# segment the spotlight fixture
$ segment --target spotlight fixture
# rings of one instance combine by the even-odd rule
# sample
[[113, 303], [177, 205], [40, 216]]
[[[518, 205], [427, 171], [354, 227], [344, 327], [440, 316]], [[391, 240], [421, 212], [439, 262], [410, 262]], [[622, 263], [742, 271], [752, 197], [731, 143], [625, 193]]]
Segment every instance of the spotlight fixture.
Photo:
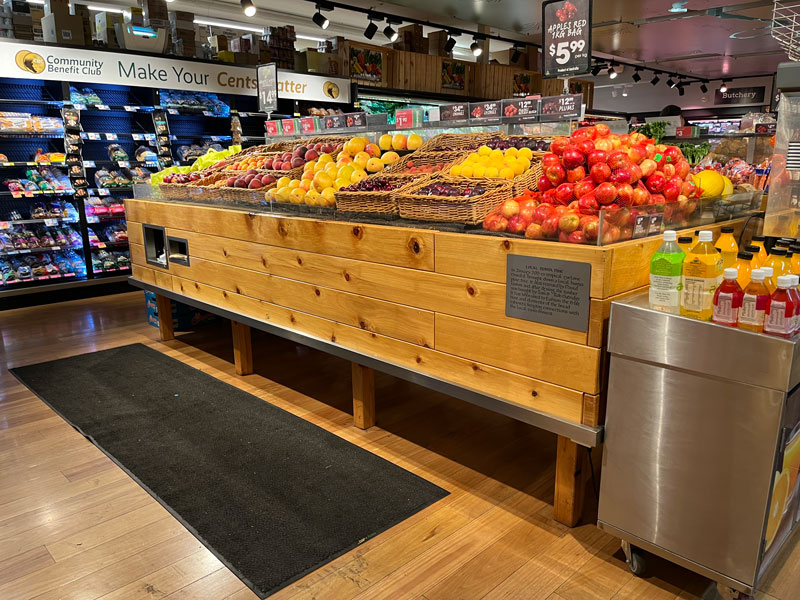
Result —
[[612, 66], [608, 66], [607, 73], [610, 79], [614, 79], [618, 76], [616, 72]]
[[312, 20], [314, 23], [322, 29], [327, 29], [330, 23], [329, 19], [322, 14], [321, 9], [319, 5], [317, 5], [317, 12], [313, 15]]
[[628, 95], [628, 89], [627, 87], [623, 87], [622, 94], [623, 97], [627, 97]]
[[638, 83], [641, 79], [641, 75], [639, 74], [641, 69], [638, 67], [634, 68], [634, 72], [631, 77], [634, 82]]
[[666, 82], [666, 84], [669, 86], [667, 87], [673, 88], [676, 86], [676, 82], [672, 79], [672, 75], [670, 75], [670, 76]]
[[244, 13], [248, 17], [253, 17], [256, 13], [256, 8], [252, 0], [241, 0], [240, 4]]
[[722, 93], [727, 92], [728, 87], [727, 86], [726, 80], [722, 80], [721, 87], [720, 85], [719, 91]]
[[513, 47], [513, 51], [511, 57], [511, 63], [516, 63], [520, 58], [522, 54], [520, 47], [516, 44], [514, 44]]
[[703, 81], [700, 86], [700, 88], [701, 92], [705, 94], [706, 93], [708, 92], [708, 88], [705, 81]]
[[374, 36], [378, 30], [378, 26], [373, 22], [372, 16], [369, 16], [369, 22], [364, 32], [364, 37], [371, 40]]
[[602, 65], [596, 64], [592, 67], [591, 73], [594, 77], [595, 76], [599, 75], [603, 67]]
[[656, 74], [654, 71], [654, 75], [650, 82], [653, 86], [657, 85], [659, 83], [660, 79], [657, 72]]
[[615, 86], [612, 90], [612, 98], [616, 98], [618, 95], [618, 90]]
[[398, 37], [398, 31], [394, 30], [391, 24], [387, 24], [383, 31], [384, 35], [392, 42], [396, 41]]
[[683, 96], [685, 93], [684, 88], [685, 87], [682, 86], [678, 87], [678, 92], [679, 96]]
[[456, 44], [456, 40], [453, 36], [452, 34], [449, 34], [448, 38], [445, 43], [444, 48], [445, 53], [449, 54], [452, 51]]
[[472, 44], [470, 45], [470, 49], [472, 53], [475, 57], [479, 57], [482, 53], [482, 49], [479, 42], [482, 38], [477, 37], [479, 36], [474, 36]]

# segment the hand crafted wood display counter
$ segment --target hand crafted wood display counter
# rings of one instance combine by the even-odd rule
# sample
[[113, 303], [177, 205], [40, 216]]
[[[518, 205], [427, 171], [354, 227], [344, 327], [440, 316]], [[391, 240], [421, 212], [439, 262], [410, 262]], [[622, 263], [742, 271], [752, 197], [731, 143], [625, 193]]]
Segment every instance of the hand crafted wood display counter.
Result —
[[[376, 368], [558, 433], [555, 499], [555, 518], [572, 527], [581, 516], [587, 448], [601, 443], [605, 378], [604, 332], [612, 299], [647, 286], [649, 260], [661, 238], [650, 238], [597, 247], [401, 227], [289, 216], [275, 213], [255, 214], [231, 208], [149, 200], [126, 200], [134, 285], [155, 291], [165, 310], [171, 297], [233, 319], [237, 373], [247, 374], [252, 368], [249, 327], [254, 326], [352, 360], [355, 425], [369, 428], [375, 419], [371, 368]], [[506, 273], [509, 254], [573, 261], [590, 265], [587, 325], [583, 332], [506, 315]], [[149, 260], [146, 235], [188, 257], [162, 266]], [[163, 318], [162, 337], [171, 338], [170, 326]]]

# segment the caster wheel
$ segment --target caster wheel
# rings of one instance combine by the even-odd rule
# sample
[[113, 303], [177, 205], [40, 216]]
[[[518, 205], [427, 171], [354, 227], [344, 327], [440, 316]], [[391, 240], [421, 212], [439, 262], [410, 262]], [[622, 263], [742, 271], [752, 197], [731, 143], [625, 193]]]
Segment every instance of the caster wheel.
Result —
[[638, 548], [631, 546], [630, 551], [630, 556], [627, 561], [629, 569], [632, 573], [638, 577], [643, 576], [646, 571], [646, 561], [641, 550]]

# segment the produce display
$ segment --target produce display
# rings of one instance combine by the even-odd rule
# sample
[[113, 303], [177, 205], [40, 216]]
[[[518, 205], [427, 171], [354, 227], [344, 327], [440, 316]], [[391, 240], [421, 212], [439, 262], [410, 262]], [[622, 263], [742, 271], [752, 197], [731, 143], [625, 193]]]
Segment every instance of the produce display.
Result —
[[303, 173], [300, 179], [292, 179], [288, 177], [282, 177], [276, 181], [276, 187], [267, 192], [266, 197], [270, 201], [298, 204], [306, 204], [312, 206], [331, 206], [335, 204], [334, 194], [335, 190], [366, 179], [368, 175], [363, 168], [359, 168], [349, 156], [341, 156], [338, 161], [334, 161], [332, 155], [326, 153], [305, 164]]
[[469, 154], [463, 163], [454, 165], [448, 170], [451, 176], [461, 176], [469, 178], [499, 178], [511, 180], [529, 170], [532, 165], [533, 152], [526, 146], [519, 150], [515, 147], [511, 147], [505, 150], [491, 148], [487, 145], [483, 145], [475, 152]]

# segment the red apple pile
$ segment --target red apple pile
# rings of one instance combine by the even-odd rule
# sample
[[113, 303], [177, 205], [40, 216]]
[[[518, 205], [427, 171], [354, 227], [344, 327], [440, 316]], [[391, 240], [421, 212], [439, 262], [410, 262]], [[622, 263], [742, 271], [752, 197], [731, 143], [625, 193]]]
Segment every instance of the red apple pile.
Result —
[[258, 189], [272, 184], [276, 182], [276, 178], [272, 175], [268, 174], [260, 173], [254, 169], [248, 171], [235, 176], [228, 177], [225, 183], [226, 187], [244, 188], [251, 189]]
[[532, 239], [553, 239], [576, 243], [595, 242], [599, 234], [599, 211], [604, 208], [603, 244], [632, 238], [634, 222], [639, 213], [649, 210], [637, 208], [648, 205], [659, 205], [657, 210], [664, 213], [664, 223], [688, 226], [688, 218], [697, 209], [697, 199], [702, 192], [691, 179], [689, 164], [677, 146], [657, 145], [642, 134], [636, 133], [622, 135], [612, 134], [607, 126], [600, 124], [575, 130], [570, 137], [558, 137], [553, 140], [549, 153], [542, 157], [543, 174], [538, 181], [538, 196], [533, 215], [523, 214], [521, 197], [506, 202], [484, 221], [484, 229], [523, 234]]
[[331, 144], [316, 143], [307, 146], [303, 145], [295, 146], [291, 152], [285, 152], [273, 159], [267, 159], [263, 165], [263, 169], [287, 171], [294, 168], [301, 167], [311, 160], [315, 160], [322, 154], [331, 154], [337, 152], [337, 147]]
[[195, 171], [188, 173], [169, 173], [163, 177], [162, 182], [166, 184], [189, 184], [204, 178], [209, 174], [208, 171]]

